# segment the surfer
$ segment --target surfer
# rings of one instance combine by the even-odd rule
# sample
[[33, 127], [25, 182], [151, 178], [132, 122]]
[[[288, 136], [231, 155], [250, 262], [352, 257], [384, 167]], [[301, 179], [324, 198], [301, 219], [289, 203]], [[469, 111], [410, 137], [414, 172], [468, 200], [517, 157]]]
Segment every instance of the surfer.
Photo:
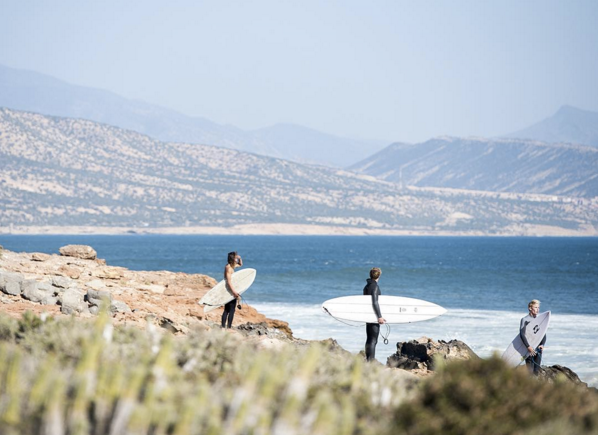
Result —
[[366, 360], [370, 361], [375, 359], [375, 351], [378, 339], [380, 329], [380, 325], [386, 323], [385, 319], [382, 316], [378, 302], [378, 298], [381, 293], [378, 283], [381, 273], [381, 269], [377, 268], [372, 268], [370, 271], [370, 277], [367, 281], [367, 283], [363, 290], [363, 295], [371, 295], [372, 299], [372, 305], [378, 319], [378, 323], [366, 323], [366, 333], [367, 337], [365, 347]]
[[227, 289], [231, 292], [234, 297], [234, 299], [224, 305], [224, 309], [221, 320], [222, 329], [226, 327], [231, 328], [239, 295], [235, 289], [232, 282], [232, 276], [235, 268], [243, 266], [242, 257], [235, 251], [228, 253], [228, 262], [225, 267], [224, 274]]
[[537, 375], [541, 366], [542, 354], [546, 340], [546, 334], [542, 339], [540, 345], [535, 349], [529, 345], [529, 343], [525, 336], [526, 328], [530, 321], [538, 315], [540, 306], [540, 300], [531, 300], [528, 305], [528, 310], [529, 314], [521, 319], [520, 326], [520, 336], [524, 344], [529, 352], [529, 356], [525, 359], [527, 367], [531, 374]]

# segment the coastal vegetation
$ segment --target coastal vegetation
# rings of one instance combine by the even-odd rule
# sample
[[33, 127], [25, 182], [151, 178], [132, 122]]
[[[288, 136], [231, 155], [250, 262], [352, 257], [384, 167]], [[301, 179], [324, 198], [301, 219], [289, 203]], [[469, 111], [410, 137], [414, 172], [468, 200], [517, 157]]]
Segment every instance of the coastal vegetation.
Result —
[[437, 374], [422, 380], [401, 370], [391, 369], [376, 363], [366, 365], [361, 355], [352, 355], [329, 343], [285, 344], [271, 349], [261, 348], [237, 333], [214, 329], [195, 329], [183, 336], [175, 336], [158, 327], [149, 318], [145, 329], [127, 326], [114, 326], [105, 311], [96, 318], [84, 320], [73, 317], [51, 318], [27, 313], [18, 320], [2, 315], [0, 321], [0, 432], [4, 434], [130, 434], [431, 434], [436, 433], [477, 434], [540, 433], [598, 433], [598, 395], [595, 390], [564, 382], [545, 383], [529, 377], [523, 372], [507, 368], [499, 359], [462, 361], [441, 366]]

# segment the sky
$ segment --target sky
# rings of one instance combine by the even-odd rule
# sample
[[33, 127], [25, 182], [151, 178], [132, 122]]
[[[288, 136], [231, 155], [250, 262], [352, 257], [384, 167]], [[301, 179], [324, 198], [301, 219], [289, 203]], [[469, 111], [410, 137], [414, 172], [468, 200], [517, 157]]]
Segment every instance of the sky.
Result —
[[493, 137], [522, 129], [555, 113], [564, 104], [598, 112], [598, 0], [411, 0], [241, 0], [157, 0], [0, 0], [0, 64], [47, 74], [77, 85], [99, 88], [217, 122], [252, 130], [283, 122], [297, 124], [344, 137], [392, 141], [417, 142], [441, 135]]

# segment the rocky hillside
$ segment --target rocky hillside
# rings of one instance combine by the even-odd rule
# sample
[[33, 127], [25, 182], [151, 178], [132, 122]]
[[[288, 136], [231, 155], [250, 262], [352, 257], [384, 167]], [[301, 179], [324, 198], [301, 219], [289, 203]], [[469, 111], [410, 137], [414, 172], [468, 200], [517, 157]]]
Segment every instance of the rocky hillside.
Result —
[[4, 107], [56, 116], [86, 119], [139, 132], [163, 141], [210, 144], [274, 157], [303, 162], [310, 162], [338, 167], [344, 167], [364, 158], [388, 144], [380, 141], [356, 140], [334, 136], [296, 125], [282, 124], [253, 131], [245, 130], [229, 125], [220, 125], [205, 118], [188, 116], [173, 110], [136, 100], [131, 100], [105, 90], [76, 86], [49, 76], [31, 71], [19, 70], [0, 65], [0, 107]]
[[534, 193], [589, 198], [598, 197], [598, 148], [564, 144], [550, 144], [531, 140], [462, 138], [442, 137], [418, 144], [393, 144], [367, 159], [351, 167], [354, 171], [404, 185], [479, 190], [501, 192]]
[[381, 234], [411, 233], [430, 234], [597, 234], [594, 225], [598, 224], [598, 209], [595, 202], [578, 200], [567, 197], [434, 189], [406, 188], [367, 176], [323, 167], [299, 164], [218, 147], [161, 142], [137, 133], [89, 121], [54, 117], [0, 108], [0, 231], [27, 231], [33, 227], [113, 227], [147, 230], [189, 232], [194, 229], [243, 227], [257, 233], [266, 225], [301, 225], [309, 232], [362, 231]]

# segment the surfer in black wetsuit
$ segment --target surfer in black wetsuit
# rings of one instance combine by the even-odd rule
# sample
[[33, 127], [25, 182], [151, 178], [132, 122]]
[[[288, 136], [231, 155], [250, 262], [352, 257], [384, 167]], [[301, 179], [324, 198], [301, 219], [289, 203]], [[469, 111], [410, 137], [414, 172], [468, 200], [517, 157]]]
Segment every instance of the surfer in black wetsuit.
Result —
[[525, 336], [526, 328], [530, 321], [537, 316], [539, 312], [540, 302], [539, 300], [532, 300], [528, 305], [529, 314], [520, 320], [520, 336], [523, 342], [530, 354], [526, 359], [526, 364], [531, 374], [537, 375], [541, 366], [542, 354], [546, 340], [546, 335], [544, 335], [540, 344], [536, 349], [530, 346], [528, 341]]
[[375, 359], [375, 351], [380, 329], [380, 325], [386, 323], [386, 322], [381, 313], [378, 301], [378, 297], [381, 293], [378, 283], [381, 273], [381, 269], [377, 268], [372, 268], [370, 271], [370, 278], [368, 279], [363, 291], [363, 295], [370, 295], [372, 298], [372, 303], [373, 309], [378, 319], [378, 323], [366, 323], [366, 330], [367, 338], [365, 348], [366, 360], [371, 361]]
[[227, 289], [231, 292], [234, 297], [234, 299], [224, 305], [224, 309], [221, 320], [222, 329], [226, 327], [231, 328], [239, 295], [233, 285], [232, 280], [232, 276], [235, 268], [243, 266], [243, 264], [240, 254], [239, 256], [236, 251], [228, 253], [228, 261], [224, 271], [224, 277]]

